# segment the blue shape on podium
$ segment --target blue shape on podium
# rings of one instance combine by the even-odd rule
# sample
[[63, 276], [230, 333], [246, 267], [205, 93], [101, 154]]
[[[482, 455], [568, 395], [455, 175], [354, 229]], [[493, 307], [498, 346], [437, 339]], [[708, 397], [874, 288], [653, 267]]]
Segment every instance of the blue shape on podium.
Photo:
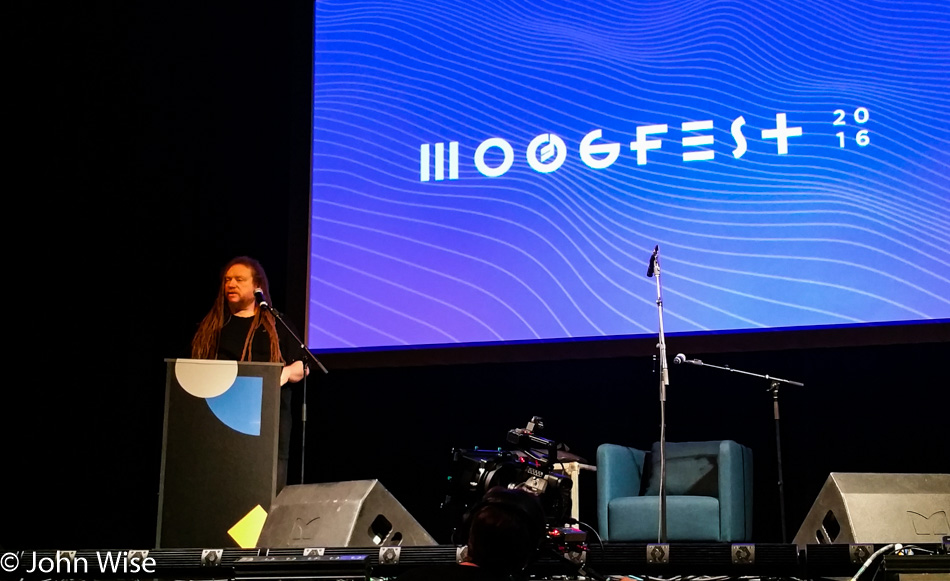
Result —
[[254, 436], [260, 436], [261, 430], [262, 399], [263, 393], [263, 378], [250, 376], [238, 376], [232, 385], [221, 395], [206, 400], [210, 409], [221, 422], [238, 432]]

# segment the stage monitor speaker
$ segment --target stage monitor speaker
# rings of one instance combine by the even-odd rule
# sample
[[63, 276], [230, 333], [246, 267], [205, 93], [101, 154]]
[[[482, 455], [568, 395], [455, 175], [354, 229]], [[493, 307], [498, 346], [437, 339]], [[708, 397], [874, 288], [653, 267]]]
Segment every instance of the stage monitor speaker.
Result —
[[943, 536], [950, 534], [950, 474], [831, 473], [823, 486], [794, 539], [794, 543], [803, 549], [808, 544], [891, 543], [940, 543]]
[[352, 547], [437, 545], [436, 541], [383, 486], [378, 480], [365, 480], [288, 486], [282, 489], [271, 506], [257, 542], [257, 548], [304, 547]]

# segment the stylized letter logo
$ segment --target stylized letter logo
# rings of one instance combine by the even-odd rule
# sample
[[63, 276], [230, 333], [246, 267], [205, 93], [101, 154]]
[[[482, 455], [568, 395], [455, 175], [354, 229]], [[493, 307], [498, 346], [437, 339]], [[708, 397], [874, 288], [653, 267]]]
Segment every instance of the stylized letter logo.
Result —
[[[566, 146], [563, 140], [558, 136], [554, 134], [541, 134], [534, 138], [529, 144], [526, 154], [527, 160], [532, 169], [541, 173], [549, 173], [554, 171], [562, 165], [566, 158]], [[554, 157], [553, 161], [545, 163], [550, 157]], [[540, 160], [538, 156], [538, 150], [541, 146]]]
[[[434, 147], [435, 153], [434, 168], [435, 172], [434, 181], [440, 181], [444, 180], [445, 151], [445, 143], [436, 143]], [[430, 144], [422, 144], [420, 148], [420, 181], [425, 182], [430, 180]], [[449, 142], [449, 179], [454, 180], [458, 179], [458, 148], [459, 144], [457, 141]]]
[[[594, 169], [605, 169], [614, 163], [619, 156], [620, 148], [620, 143], [612, 143], [600, 145], [592, 145], [593, 141], [602, 137], [602, 129], [597, 129], [588, 133], [582, 140], [580, 144], [580, 157], [585, 164]], [[602, 158], [594, 158], [592, 154], [607, 154]]]
[[788, 137], [802, 136], [802, 127], [787, 127], [786, 113], [776, 113], [776, 129], [764, 130], [761, 131], [762, 139], [777, 139], [777, 151], [779, 155], [786, 155], [788, 151]]
[[744, 116], [738, 116], [733, 122], [731, 126], [731, 134], [736, 143], [736, 148], [732, 151], [733, 156], [737, 159], [743, 156], [747, 150], [747, 141], [744, 136], [741, 129], [745, 122]]
[[647, 136], [653, 134], [666, 133], [669, 127], [665, 124], [656, 124], [658, 125], [641, 126], [637, 127], [636, 132], [637, 137], [636, 141], [630, 143], [630, 149], [636, 151], [637, 165], [645, 165], [647, 162], [647, 151], [653, 149], [659, 149], [662, 145], [662, 140], [658, 140], [647, 139]]
[[[488, 177], [498, 177], [504, 174], [512, 165], [514, 158], [513, 150], [510, 144], [505, 140], [501, 138], [489, 138], [482, 142], [476, 150], [474, 158], [475, 165], [479, 172]], [[498, 167], [492, 168], [485, 164], [484, 157], [487, 151], [492, 147], [497, 147], [501, 149], [504, 155], [504, 160]]]
[[[681, 144], [685, 147], [704, 145], [712, 145], [715, 138], [711, 135], [704, 135], [702, 136], [696, 136], [684, 137]], [[683, 153], [683, 160], [687, 161], [714, 160], [714, 150], [704, 150], [702, 151], [692, 151]], [[683, 122], [681, 125], [682, 131], [696, 131], [713, 129], [713, 120], [703, 120], [705, 121]]]

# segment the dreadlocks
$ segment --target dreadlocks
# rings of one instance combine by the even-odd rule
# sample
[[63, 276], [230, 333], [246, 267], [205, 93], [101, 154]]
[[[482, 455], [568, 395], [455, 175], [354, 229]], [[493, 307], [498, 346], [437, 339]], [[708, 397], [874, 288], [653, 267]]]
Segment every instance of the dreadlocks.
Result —
[[[214, 305], [201, 322], [191, 344], [191, 357], [198, 359], [217, 359], [219, 339], [221, 330], [231, 315], [225, 300], [225, 275], [232, 266], [239, 264], [246, 266], [251, 270], [255, 286], [262, 290], [266, 301], [270, 303], [269, 287], [266, 275], [259, 262], [249, 257], [241, 256], [233, 259], [222, 269], [221, 282]], [[284, 362], [280, 350], [274, 316], [261, 308], [257, 309], [243, 347], [241, 361], [248, 361], [251, 357], [251, 347], [254, 334], [262, 324], [269, 335], [270, 362]]]

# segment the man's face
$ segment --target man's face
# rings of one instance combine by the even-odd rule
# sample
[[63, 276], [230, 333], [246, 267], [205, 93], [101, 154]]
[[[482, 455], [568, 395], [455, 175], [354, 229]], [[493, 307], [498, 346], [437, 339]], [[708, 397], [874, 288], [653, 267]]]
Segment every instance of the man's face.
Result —
[[225, 298], [232, 311], [247, 309], [255, 303], [254, 292], [256, 287], [253, 277], [253, 272], [248, 266], [241, 264], [235, 264], [229, 268], [225, 274], [224, 281]]

